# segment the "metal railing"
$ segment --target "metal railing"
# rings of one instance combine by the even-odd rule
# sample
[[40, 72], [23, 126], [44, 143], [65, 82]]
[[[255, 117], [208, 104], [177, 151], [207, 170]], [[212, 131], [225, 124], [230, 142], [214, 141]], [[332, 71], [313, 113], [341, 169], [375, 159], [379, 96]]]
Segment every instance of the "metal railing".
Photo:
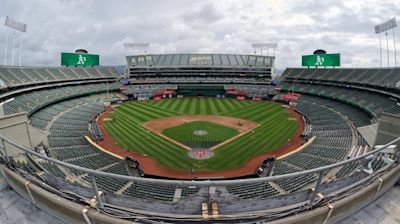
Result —
[[[64, 162], [33, 151], [10, 140], [0, 135], [1, 144], [1, 148], [3, 151], [7, 162], [7, 151], [5, 146], [5, 142], [29, 154], [70, 169], [87, 173], [91, 175], [95, 175], [113, 178], [127, 181], [131, 181], [147, 183], [161, 184], [179, 186], [211, 186], [215, 185], [219, 186], [224, 185], [229, 185], [245, 183], [249, 184], [263, 182], [268, 182], [296, 177], [311, 174], [320, 173], [329, 170], [366, 158], [367, 156], [375, 154], [400, 141], [400, 137], [395, 139], [379, 148], [371, 151], [358, 157], [351, 158], [340, 162], [317, 168], [293, 173], [274, 176], [256, 178], [228, 180], [207, 180], [203, 181], [181, 180], [173, 180], [157, 179], [137, 177], [121, 175], [94, 170]], [[396, 161], [399, 162], [399, 156], [400, 149], [397, 148], [397, 157]]]
[[[310, 199], [311, 204], [319, 190], [320, 187], [323, 182], [323, 177], [326, 172], [334, 169], [357, 161], [361, 161], [370, 156], [379, 154], [389, 146], [394, 144], [400, 141], [400, 137], [388, 143], [381, 147], [360, 156], [325, 166], [293, 173], [274, 176], [246, 179], [224, 180], [203, 180], [199, 181], [187, 180], [175, 180], [157, 179], [128, 176], [105, 172], [86, 168], [61, 161], [33, 151], [15, 142], [0, 135], [1, 144], [0, 145], [0, 151], [4, 159], [8, 163], [10, 163], [10, 159], [8, 155], [6, 143], [19, 149], [28, 154], [69, 169], [84, 173], [90, 177], [91, 183], [91, 187], [98, 201], [98, 207], [102, 209], [104, 205], [99, 194], [98, 186], [96, 182], [96, 176], [106, 177], [126, 181], [136, 182], [150, 184], [186, 187], [202, 187], [221, 186], [244, 185], [259, 183], [263, 183], [289, 179], [312, 174], [316, 175], [316, 181], [313, 188]], [[393, 152], [391, 153], [392, 163], [397, 164], [400, 162], [400, 149], [398, 148]]]

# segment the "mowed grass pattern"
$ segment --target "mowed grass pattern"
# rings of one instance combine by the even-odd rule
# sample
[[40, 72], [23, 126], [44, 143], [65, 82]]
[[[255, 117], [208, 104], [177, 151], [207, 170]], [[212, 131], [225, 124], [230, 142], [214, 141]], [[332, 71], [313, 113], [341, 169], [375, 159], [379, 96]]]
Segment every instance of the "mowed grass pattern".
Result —
[[[192, 148], [202, 149], [209, 148], [222, 142], [240, 133], [239, 131], [233, 128], [209, 122], [203, 121], [194, 121], [183, 124], [165, 129], [162, 133], [167, 136], [175, 140]], [[203, 135], [196, 135], [194, 131], [204, 131], [207, 132]]]
[[[151, 157], [162, 167], [166, 167], [181, 170], [187, 170], [191, 168], [200, 171], [217, 171], [240, 167], [249, 159], [255, 156], [269, 152], [279, 148], [286, 144], [291, 137], [295, 134], [298, 127], [298, 122], [287, 119], [295, 116], [286, 112], [288, 109], [279, 105], [270, 103], [245, 100], [246, 101], [240, 101], [228, 99], [208, 98], [184, 98], [182, 99], [167, 99], [159, 101], [135, 102], [131, 102], [120, 106], [114, 107], [115, 113], [113, 114], [114, 120], [109, 122], [104, 122], [104, 126], [118, 145], [129, 150], [145, 154]], [[214, 150], [215, 155], [211, 158], [207, 160], [194, 160], [187, 156], [187, 150], [182, 148], [151, 132], [141, 126], [144, 122], [163, 117], [185, 115], [190, 114], [222, 115], [241, 118], [253, 121], [261, 125], [253, 130], [255, 132], [250, 132]]]

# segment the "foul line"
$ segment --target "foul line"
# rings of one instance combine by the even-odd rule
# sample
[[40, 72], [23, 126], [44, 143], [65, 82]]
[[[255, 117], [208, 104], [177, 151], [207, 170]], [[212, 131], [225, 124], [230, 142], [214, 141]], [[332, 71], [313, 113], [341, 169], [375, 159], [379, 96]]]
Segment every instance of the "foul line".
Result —
[[161, 133], [157, 132], [154, 130], [148, 127], [145, 127], [142, 125], [143, 128], [147, 129], [152, 132], [152, 133], [157, 135], [177, 145], [189, 151], [193, 150], [189, 147], [169, 137]]
[[301, 146], [295, 150], [292, 151], [283, 155], [278, 157], [277, 159], [282, 159], [293, 154], [298, 152], [302, 150], [306, 147], [313, 143], [316, 138], [316, 136], [313, 136], [311, 139]]
[[87, 141], [93, 146], [101, 151], [110, 155], [118, 159], [123, 160], [124, 160], [124, 157], [122, 157], [103, 148], [97, 144], [89, 137], [85, 135], [86, 136], [84, 136]]

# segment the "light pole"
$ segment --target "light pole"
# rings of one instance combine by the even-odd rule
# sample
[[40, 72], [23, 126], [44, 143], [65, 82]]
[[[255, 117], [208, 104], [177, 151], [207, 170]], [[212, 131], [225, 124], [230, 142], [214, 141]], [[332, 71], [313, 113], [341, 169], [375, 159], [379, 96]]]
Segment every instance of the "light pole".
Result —
[[380, 66], [382, 69], [382, 50], [381, 39], [381, 35], [379, 32], [378, 36], [379, 34], [379, 39], [380, 53]]
[[128, 54], [129, 50], [139, 50], [140, 53], [140, 50], [143, 50], [145, 55], [146, 54], [147, 54], [150, 44], [148, 43], [124, 43], [124, 47], [126, 51], [126, 54]]
[[22, 52], [22, 40], [20, 40], [19, 53], [19, 66], [21, 66]]
[[388, 37], [388, 33], [387, 32], [385, 33], [387, 45], [387, 59], [388, 67], [390, 67], [389, 62], [389, 46]]
[[[14, 65], [14, 43], [15, 35], [16, 35], [15, 31], [20, 31], [18, 32], [25, 33], [27, 30], [27, 24], [22, 23], [8, 16], [7, 15], [4, 25], [12, 29], [13, 29], [13, 31], [12, 36], [13, 34], [12, 41], [12, 53], [11, 64]], [[7, 65], [7, 59], [8, 47], [8, 43], [9, 33], [7, 32], [6, 42], [5, 53], [5, 61], [4, 65]], [[20, 39], [20, 47], [19, 51], [20, 51], [19, 60], [19, 64], [21, 67], [21, 63], [22, 45], [22, 39]]]
[[[251, 45], [254, 50], [254, 54], [256, 55], [257, 49], [260, 49], [261, 57], [263, 53], [263, 49], [267, 49], [267, 55], [269, 58], [269, 63], [271, 67], [271, 70], [272, 76], [275, 72], [275, 53], [278, 46], [278, 43], [252, 43]], [[269, 54], [271, 48], [273, 50], [273, 54], [271, 57]]]
[[375, 26], [375, 33], [379, 35], [380, 51], [380, 64], [382, 68], [382, 56], [381, 39], [380, 34], [384, 32], [385, 32], [386, 39], [387, 45], [387, 51], [388, 63], [388, 67], [390, 66], [389, 61], [389, 50], [388, 35], [387, 31], [392, 30], [393, 30], [394, 51], [395, 59], [395, 68], [397, 65], [397, 59], [395, 39], [395, 35], [394, 28], [398, 27], [397, 26], [396, 22], [396, 18], [393, 18], [381, 24]]
[[397, 59], [396, 46], [396, 42], [395, 33], [394, 29], [395, 31], [394, 27], [392, 30], [393, 34], [394, 48], [395, 63], [395, 67], [397, 67]]
[[7, 55], [8, 51], [7, 53], [8, 47], [8, 41], [9, 37], [9, 33], [8, 31], [6, 37], [5, 52], [4, 65], [7, 65]]
[[12, 42], [11, 51], [12, 49], [11, 56], [11, 64], [13, 67], [14, 63], [14, 43], [15, 37], [15, 33], [13, 30], [12, 37]]
[[260, 50], [261, 57], [263, 54], [263, 49], [266, 49], [267, 51], [267, 56], [271, 56], [269, 54], [269, 49], [272, 49], [274, 53], [273, 56], [275, 56], [275, 50], [277, 49], [278, 45], [277, 43], [252, 43], [252, 45], [251, 45], [254, 50], [254, 51], [256, 55], [257, 49], [261, 49]]

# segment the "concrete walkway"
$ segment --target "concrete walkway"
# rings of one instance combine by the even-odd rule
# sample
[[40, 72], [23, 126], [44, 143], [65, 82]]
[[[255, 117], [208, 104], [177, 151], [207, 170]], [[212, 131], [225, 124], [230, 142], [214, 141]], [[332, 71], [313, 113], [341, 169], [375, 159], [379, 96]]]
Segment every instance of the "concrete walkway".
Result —
[[400, 186], [393, 187], [387, 192], [378, 199], [366, 207], [361, 210], [350, 217], [339, 223], [342, 224], [396, 224], [400, 223]]
[[[41, 210], [36, 207], [28, 201], [23, 198], [16, 193], [8, 187], [3, 188], [6, 185], [2, 185], [2, 191], [0, 187], [0, 224], [60, 224], [64, 223], [58, 220]], [[0, 176], [0, 182], [4, 180]]]

